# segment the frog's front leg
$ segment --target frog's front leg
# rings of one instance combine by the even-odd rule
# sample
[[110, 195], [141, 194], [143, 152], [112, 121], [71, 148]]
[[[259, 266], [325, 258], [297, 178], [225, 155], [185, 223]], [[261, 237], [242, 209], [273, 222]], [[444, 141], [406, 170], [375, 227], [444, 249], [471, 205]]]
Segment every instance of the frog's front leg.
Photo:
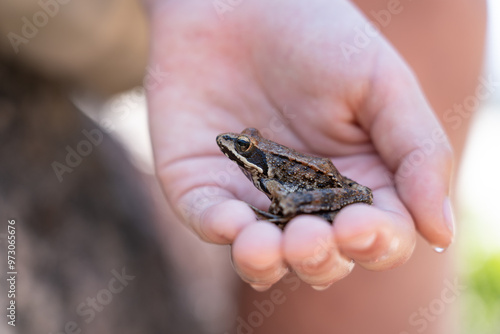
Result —
[[292, 217], [283, 217], [280, 213], [272, 209], [276, 207], [276, 206], [280, 198], [285, 197], [286, 193], [285, 189], [282, 184], [275, 180], [264, 180], [261, 185], [263, 192], [273, 201], [268, 212], [264, 211], [257, 208], [252, 205], [248, 204], [252, 209], [256, 215], [258, 219], [262, 220], [266, 220], [273, 223], [277, 225], [282, 229], [291, 218]]
[[261, 210], [257, 208], [252, 205], [248, 204], [250, 207], [254, 212], [258, 220], [265, 220], [271, 222], [275, 224], [282, 229], [283, 229], [286, 224], [293, 217], [284, 217], [279, 215], [275, 215], [271, 213]]
[[282, 216], [283, 212], [280, 206], [281, 200], [286, 197], [289, 192], [287, 190], [280, 182], [271, 179], [271, 180], [260, 181], [262, 182], [261, 187], [262, 185], [264, 191], [271, 200], [272, 201], [269, 209], [269, 213], [273, 215]]
[[371, 192], [360, 192], [359, 190], [350, 188], [326, 188], [307, 191], [292, 192], [285, 195], [277, 204], [279, 206], [278, 211], [284, 216], [292, 216], [302, 213], [335, 212], [350, 204], [363, 202], [368, 204], [372, 204], [372, 196]]

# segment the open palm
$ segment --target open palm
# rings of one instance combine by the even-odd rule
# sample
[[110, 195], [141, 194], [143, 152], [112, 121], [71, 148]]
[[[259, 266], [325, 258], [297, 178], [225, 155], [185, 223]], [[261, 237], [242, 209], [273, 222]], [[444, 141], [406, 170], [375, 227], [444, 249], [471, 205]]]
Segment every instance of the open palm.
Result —
[[[169, 73], [167, 81], [149, 92], [150, 124], [157, 172], [168, 199], [182, 220], [203, 239], [213, 243], [232, 244], [233, 263], [240, 276], [258, 289], [265, 289], [278, 280], [291, 268], [305, 281], [320, 289], [347, 275], [355, 262], [371, 270], [385, 270], [404, 263], [412, 253], [417, 229], [434, 247], [446, 248], [453, 239], [453, 225], [447, 197], [451, 165], [451, 152], [447, 140], [421, 92], [411, 72], [400, 57], [383, 38], [375, 33], [361, 14], [347, 1], [260, 1], [244, 2], [221, 15], [210, 2], [191, 0], [162, 2], [152, 7], [153, 31], [151, 64]], [[256, 127], [266, 137], [302, 152], [330, 158], [342, 174], [373, 189], [374, 205], [355, 204], [344, 208], [337, 216], [333, 226], [316, 216], [302, 215], [291, 220], [283, 232], [271, 223], [258, 222], [245, 201], [266, 210], [269, 202], [219, 150], [214, 137], [223, 132], [239, 132], [247, 127]], [[363, 47], [354, 47], [360, 31], [366, 31]]]

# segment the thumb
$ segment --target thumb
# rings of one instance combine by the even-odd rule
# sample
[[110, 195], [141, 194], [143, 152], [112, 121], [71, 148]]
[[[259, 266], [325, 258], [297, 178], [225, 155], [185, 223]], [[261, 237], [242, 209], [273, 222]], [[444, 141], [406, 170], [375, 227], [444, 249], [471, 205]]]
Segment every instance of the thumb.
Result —
[[[399, 196], [412, 215], [419, 233], [438, 251], [442, 251], [450, 245], [454, 237], [454, 224], [449, 195], [453, 157], [452, 150], [446, 135], [426, 100], [414, 76], [403, 61], [399, 60], [395, 71], [386, 71], [381, 75], [376, 75], [372, 83], [371, 98], [362, 112], [372, 140], [379, 154], [392, 173], [395, 186]], [[395, 68], [393, 63], [391, 66], [379, 66], [378, 68]]]

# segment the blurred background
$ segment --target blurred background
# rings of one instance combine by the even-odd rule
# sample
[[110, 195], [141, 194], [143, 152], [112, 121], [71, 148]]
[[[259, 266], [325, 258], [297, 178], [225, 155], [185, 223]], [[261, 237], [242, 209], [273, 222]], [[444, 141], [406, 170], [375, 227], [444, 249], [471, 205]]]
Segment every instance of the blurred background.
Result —
[[[467, 287], [460, 297], [462, 334], [471, 333], [491, 334], [500, 332], [500, 207], [498, 190], [500, 186], [500, 156], [497, 152], [500, 145], [500, 86], [488, 101], [484, 101], [474, 118], [459, 177], [456, 211], [459, 223], [456, 247], [462, 283]], [[64, 18], [55, 17], [29, 44], [20, 46], [26, 49], [18, 56], [43, 63], [43, 70], [69, 81], [74, 77], [78, 77], [84, 86], [97, 87], [105, 94], [112, 94], [106, 87], [130, 87], [142, 74], [138, 65], [139, 72], [121, 72], [122, 76], [106, 75], [107, 71], [114, 74], [120, 65], [103, 59], [121, 59], [125, 62], [136, 59], [146, 66], [146, 47], [134, 48], [146, 44], [147, 28], [145, 16], [136, 17], [140, 10], [136, 2], [127, 0], [122, 3], [115, 1], [103, 1], [98, 13], [88, 12], [96, 6], [86, 6], [84, 2], [75, 2], [75, 15]], [[179, 224], [169, 224], [170, 233], [164, 232], [163, 238], [169, 242], [171, 251], [182, 245], [185, 256], [190, 256], [190, 263], [180, 260], [176, 264], [181, 270], [180, 276], [187, 287], [185, 293], [189, 304], [194, 306], [194, 314], [209, 332], [218, 333], [229, 325], [224, 319], [235, 319], [234, 290], [226, 288], [235, 282], [235, 277], [230, 266], [227, 248], [202, 243]], [[152, 154], [148, 132], [146, 105], [143, 86], [139, 85], [132, 89], [105, 100], [85, 93], [86, 89], [76, 89], [71, 100], [91, 118], [102, 126], [108, 134], [123, 143], [134, 164], [144, 174], [153, 177]], [[483, 77], [493, 76], [494, 81], [500, 81], [500, 6], [499, 0], [489, 0], [489, 28], [487, 57]], [[106, 37], [75, 42], [64, 38], [79, 33], [78, 29], [87, 29], [88, 24], [79, 25], [78, 20], [83, 12], [100, 23], [94, 28]], [[51, 41], [43, 37], [58, 33], [60, 42], [75, 47], [63, 47], [69, 54], [40, 54], [40, 46]], [[109, 53], [114, 48], [106, 42], [124, 31], [129, 31], [129, 38], [119, 47], [121, 58]], [[9, 23], [18, 25], [18, 17], [14, 15], [4, 16], [0, 11], [0, 28], [8, 29]], [[65, 60], [80, 57], [88, 60], [77, 68]], [[64, 31], [60, 26], [69, 26], [77, 31]], [[97, 73], [107, 80], [93, 81]], [[73, 24], [68, 25], [58, 19], [74, 20]], [[135, 23], [131, 25], [123, 17], [132, 17]], [[108, 19], [100, 22], [99, 15], [107, 15]], [[38, 4], [33, 1], [33, 11], [39, 10]], [[20, 14], [27, 9], [18, 7]], [[112, 20], [119, 17], [121, 24]], [[94, 35], [85, 31], [86, 36]]]
[[[462, 333], [500, 333], [500, 157], [498, 150], [500, 143], [500, 88], [497, 88], [490, 99], [483, 102], [474, 120], [466, 148], [459, 177], [458, 187], [456, 194], [459, 205], [455, 208], [459, 224], [457, 239], [457, 250], [460, 254], [458, 262], [462, 279], [467, 288], [461, 298], [461, 323]], [[125, 144], [134, 158], [135, 164], [145, 172], [152, 173], [152, 154], [148, 135], [145, 97], [141, 89], [137, 89], [117, 96], [105, 103], [98, 119], [104, 126], [110, 119], [115, 126], [113, 134]], [[484, 77], [492, 75], [495, 81], [500, 81], [500, 2], [496, 0], [489, 0], [489, 18], [487, 56], [484, 72]]]
[[[458, 232], [459, 264], [464, 281], [467, 285], [461, 306], [461, 317], [463, 324], [463, 333], [500, 333], [500, 207], [498, 203], [500, 196], [498, 192], [500, 185], [500, 156], [497, 148], [500, 144], [500, 89], [496, 89], [491, 99], [484, 102], [475, 118], [467, 145], [461, 172], [459, 177], [458, 198], [459, 207], [457, 211], [460, 224]], [[489, 30], [487, 59], [484, 72], [485, 76], [492, 75], [498, 82], [500, 78], [500, 2], [496, 0], [489, 0]]]
[[[500, 333], [500, 192], [500, 155], [497, 148], [500, 144], [500, 88], [497, 88], [490, 99], [482, 102], [480, 109], [475, 116], [459, 175], [456, 212], [459, 223], [457, 238], [457, 250], [460, 254], [458, 262], [462, 281], [467, 287], [461, 298], [461, 323], [462, 333]], [[147, 173], [153, 173], [152, 162], [152, 154], [148, 132], [145, 97], [141, 88], [136, 89], [114, 97], [102, 105], [100, 112], [94, 115], [95, 119], [104, 126], [110, 122], [114, 125], [112, 134], [125, 144], [132, 156], [137, 167]], [[489, 18], [487, 56], [483, 77], [492, 75], [495, 81], [500, 81], [500, 2], [496, 0], [489, 0]], [[86, 105], [87, 98], [75, 96], [75, 101], [80, 101], [79, 105], [93, 115], [91, 110], [96, 110], [95, 105], [91, 106]]]

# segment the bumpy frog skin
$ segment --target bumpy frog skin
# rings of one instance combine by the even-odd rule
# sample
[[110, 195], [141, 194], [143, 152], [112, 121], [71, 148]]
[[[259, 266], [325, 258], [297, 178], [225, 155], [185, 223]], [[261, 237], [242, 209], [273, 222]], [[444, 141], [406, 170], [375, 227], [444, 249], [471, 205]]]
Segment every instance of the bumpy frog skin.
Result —
[[372, 205], [373, 197], [371, 189], [341, 175], [330, 159], [311, 156], [301, 153], [262, 137], [258, 130], [251, 128], [246, 128], [241, 134], [233, 133], [224, 133], [217, 136], [217, 143], [223, 153], [230, 159], [238, 164], [243, 172], [253, 183], [255, 187], [266, 194], [271, 201], [269, 212], [262, 211], [250, 205], [259, 219], [264, 219], [272, 222], [283, 228], [291, 218], [302, 213], [315, 214], [331, 222], [340, 209], [350, 204], [357, 203], [366, 203]]

